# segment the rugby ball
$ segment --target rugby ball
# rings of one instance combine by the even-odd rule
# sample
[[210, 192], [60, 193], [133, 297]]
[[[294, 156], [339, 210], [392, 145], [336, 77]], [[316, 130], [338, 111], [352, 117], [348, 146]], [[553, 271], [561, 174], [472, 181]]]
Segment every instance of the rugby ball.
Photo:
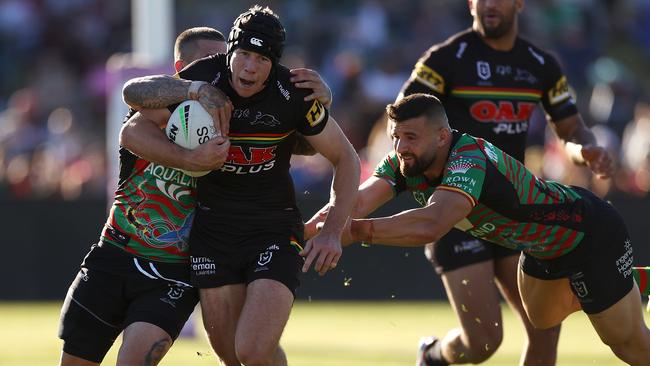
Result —
[[[179, 104], [173, 112], [167, 123], [165, 131], [169, 140], [182, 147], [192, 150], [214, 137], [218, 136], [219, 133], [214, 126], [212, 117], [197, 100], [188, 100]], [[196, 177], [206, 175], [210, 171], [201, 171], [195, 172], [182, 170], [187, 174]]]

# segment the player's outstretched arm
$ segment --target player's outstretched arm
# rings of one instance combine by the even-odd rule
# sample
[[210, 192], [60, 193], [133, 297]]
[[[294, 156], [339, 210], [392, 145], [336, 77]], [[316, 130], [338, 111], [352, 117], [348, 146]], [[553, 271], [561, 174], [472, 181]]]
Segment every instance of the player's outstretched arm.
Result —
[[579, 114], [574, 115], [563, 119], [551, 124], [558, 137], [564, 141], [570, 156], [576, 164], [585, 164], [600, 178], [608, 178], [614, 173], [614, 160], [606, 149], [597, 145], [596, 139], [591, 130], [585, 124]]
[[[357, 199], [351, 215], [352, 218], [360, 218], [365, 217], [387, 202], [394, 197], [394, 192], [390, 183], [384, 179], [373, 176], [364, 181], [360, 186], [359, 185]], [[316, 235], [326, 218], [329, 207], [329, 202], [310, 218], [305, 224], [305, 239], [308, 239]], [[343, 244], [347, 244], [345, 241]]]
[[372, 244], [377, 244], [393, 246], [422, 246], [432, 242], [436, 242], [453, 227], [470, 213], [473, 205], [460, 193], [443, 190], [436, 190], [425, 207], [407, 210], [393, 216], [370, 219], [353, 219], [349, 227], [351, 240]]
[[161, 128], [169, 117], [169, 111], [165, 109], [157, 110], [144, 110], [133, 115], [123, 126], [120, 132], [120, 145], [146, 160], [169, 167], [193, 171], [202, 171], [218, 169], [224, 162], [227, 157], [230, 143], [222, 137], [216, 137], [202, 144], [194, 150], [189, 150], [171, 142], [167, 138]]
[[229, 99], [222, 91], [203, 81], [193, 81], [182, 79], [167, 75], [154, 75], [131, 79], [126, 82], [123, 89], [123, 100], [131, 107], [137, 110], [164, 108], [171, 105], [180, 103], [185, 100], [198, 100], [201, 104], [212, 117], [216, 128], [221, 131], [221, 136], [227, 136], [229, 128], [229, 123], [233, 107]]
[[315, 271], [322, 275], [336, 266], [341, 255], [341, 234], [350, 215], [356, 199], [360, 174], [360, 164], [358, 155], [334, 119], [330, 117], [323, 131], [314, 136], [307, 136], [308, 140], [316, 150], [331, 162], [334, 168], [334, 173], [332, 187], [330, 194], [329, 212], [320, 232], [306, 243], [305, 247], [301, 254], [306, 257], [302, 271], [306, 272], [313, 262]]

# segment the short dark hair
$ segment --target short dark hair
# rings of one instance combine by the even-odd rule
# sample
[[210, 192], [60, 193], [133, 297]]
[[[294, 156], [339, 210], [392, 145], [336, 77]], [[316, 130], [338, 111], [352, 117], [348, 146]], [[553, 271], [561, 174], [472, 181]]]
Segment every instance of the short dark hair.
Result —
[[226, 42], [224, 35], [218, 30], [208, 27], [194, 27], [184, 30], [176, 39], [174, 49], [174, 54], [175, 60], [185, 60], [188, 56], [188, 55], [196, 50], [196, 44], [193, 42], [200, 40], [209, 40]]
[[426, 116], [428, 121], [435, 122], [443, 122], [443, 125], [448, 124], [447, 117], [443, 106], [439, 99], [430, 94], [416, 93], [400, 99], [394, 103], [386, 105], [386, 111], [389, 118], [390, 119], [396, 122], [401, 122], [410, 119], [422, 116]]

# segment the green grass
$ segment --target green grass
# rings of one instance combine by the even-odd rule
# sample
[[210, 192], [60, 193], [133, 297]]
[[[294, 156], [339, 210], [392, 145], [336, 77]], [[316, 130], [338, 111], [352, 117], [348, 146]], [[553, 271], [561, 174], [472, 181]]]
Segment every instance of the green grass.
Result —
[[[282, 340], [291, 366], [379, 366], [412, 365], [414, 361], [415, 347], [420, 336], [430, 334], [443, 335], [448, 329], [458, 324], [447, 303], [410, 302], [297, 302]], [[28, 303], [5, 302], [0, 304], [0, 365], [7, 366], [36, 366], [57, 364], [60, 352], [61, 341], [56, 337], [60, 303]], [[564, 322], [559, 349], [558, 366], [624, 365], [600, 341], [583, 312], [571, 316]], [[218, 364], [202, 334], [197, 320], [197, 336], [193, 338], [181, 338], [172, 348], [160, 365], [214, 365]], [[501, 348], [485, 365], [517, 365], [523, 341], [523, 331], [518, 321], [508, 309], [504, 308], [505, 337]], [[104, 361], [104, 365], [114, 365], [118, 346], [116, 344]]]

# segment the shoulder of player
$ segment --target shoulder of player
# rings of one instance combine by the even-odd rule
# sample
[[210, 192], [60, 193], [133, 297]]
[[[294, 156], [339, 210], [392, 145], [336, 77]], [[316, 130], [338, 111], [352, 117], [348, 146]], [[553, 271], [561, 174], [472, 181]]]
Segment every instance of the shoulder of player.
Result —
[[471, 41], [471, 29], [467, 29], [451, 36], [444, 41], [440, 43], [435, 44], [428, 49], [427, 54], [430, 58], [433, 55], [437, 56], [444, 55], [455, 55], [462, 49], [466, 48]]
[[215, 54], [196, 60], [191, 63], [178, 73], [179, 77], [187, 79], [204, 79], [210, 77], [219, 72], [225, 71], [227, 67], [225, 54]]
[[539, 65], [544, 66], [550, 64], [557, 64], [557, 58], [552, 52], [542, 48], [536, 45], [527, 39], [523, 37], [519, 36], [518, 41], [519, 47], [522, 48], [522, 52], [530, 56], [532, 60]]
[[268, 87], [272, 88], [273, 92], [281, 96], [280, 99], [292, 104], [296, 103], [299, 104], [304, 103], [304, 97], [312, 93], [311, 89], [300, 88], [295, 86], [295, 85], [291, 80], [291, 74], [289, 69], [285, 65], [278, 64], [276, 68], [276, 76], [272, 83], [275, 84]]

